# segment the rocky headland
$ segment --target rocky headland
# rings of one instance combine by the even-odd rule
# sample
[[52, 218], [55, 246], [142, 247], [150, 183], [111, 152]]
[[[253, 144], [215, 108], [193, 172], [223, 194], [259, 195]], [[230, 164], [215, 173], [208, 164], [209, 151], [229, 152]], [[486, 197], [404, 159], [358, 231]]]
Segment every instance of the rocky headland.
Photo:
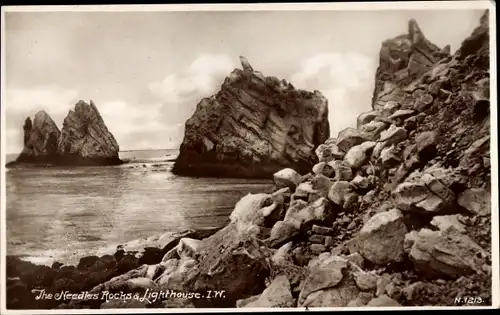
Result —
[[[408, 34], [386, 41], [382, 46], [372, 111], [360, 115], [352, 128], [347, 128], [317, 147], [314, 165], [309, 169], [288, 167], [273, 174], [275, 189], [267, 193], [249, 194], [235, 204], [228, 226], [200, 233], [189, 231], [178, 235], [161, 244], [155, 243], [138, 253], [118, 249], [115, 255], [82, 258], [77, 266], [36, 266], [12, 257], [7, 261], [7, 299], [9, 308], [64, 308], [229, 307], [319, 307], [492, 305], [491, 191], [489, 93], [489, 25], [486, 11], [479, 26], [453, 55], [426, 40], [415, 21], [410, 21]], [[85, 292], [97, 298], [77, 297], [71, 300], [34, 300], [32, 289], [44, 289], [48, 292]], [[140, 300], [150, 292], [166, 292], [175, 294]], [[217, 135], [215, 131], [206, 130], [190, 136]], [[240, 69], [237, 74], [253, 77], [255, 72]], [[230, 106], [211, 98], [216, 106]], [[117, 293], [117, 299], [102, 298]], [[190, 147], [184, 142], [184, 156]]]
[[63, 123], [61, 132], [50, 116], [44, 111], [37, 112], [32, 122], [30, 117], [26, 118], [24, 126], [24, 148], [16, 160], [5, 166], [10, 167], [21, 164], [44, 165], [70, 165], [75, 166], [98, 165], [115, 165], [123, 163], [118, 157], [119, 146], [113, 135], [107, 128], [98, 110], [93, 101], [88, 102], [80, 101], [75, 105], [74, 110], [70, 110]]
[[326, 98], [318, 91], [311, 92], [295, 89], [292, 84], [274, 77], [266, 77], [260, 71], [255, 71], [245, 57], [240, 57], [242, 69], [234, 69], [225, 80], [217, 94], [199, 101], [193, 116], [186, 121], [184, 138], [173, 172], [180, 175], [219, 177], [269, 177], [278, 170], [288, 167], [294, 168], [299, 172], [307, 172], [317, 160], [314, 151], [316, 147], [326, 141], [330, 135], [328, 117], [328, 104]]

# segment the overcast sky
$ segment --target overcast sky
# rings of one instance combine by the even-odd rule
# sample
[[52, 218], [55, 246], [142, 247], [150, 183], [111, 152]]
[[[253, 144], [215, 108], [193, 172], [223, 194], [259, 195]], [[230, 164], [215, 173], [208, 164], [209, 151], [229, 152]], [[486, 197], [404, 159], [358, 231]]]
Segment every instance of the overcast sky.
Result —
[[415, 18], [426, 37], [440, 47], [450, 44], [453, 53], [478, 24], [483, 10], [428, 10], [424, 11], [368, 11], [182, 12], [6, 12], [5, 30], [6, 36], [6, 147], [8, 154], [22, 150], [22, 126], [25, 118], [44, 108], [60, 128], [64, 118], [78, 100], [94, 100], [106, 124], [117, 140], [122, 150], [178, 147], [182, 140], [185, 120], [191, 116], [199, 99], [215, 94], [225, 77], [236, 67], [240, 67], [238, 55], [246, 56], [254, 68], [264, 73], [286, 79], [299, 88], [322, 91], [329, 101], [330, 123], [333, 137], [344, 127], [355, 126], [356, 115], [370, 109], [378, 54], [382, 41], [406, 32], [408, 19]]

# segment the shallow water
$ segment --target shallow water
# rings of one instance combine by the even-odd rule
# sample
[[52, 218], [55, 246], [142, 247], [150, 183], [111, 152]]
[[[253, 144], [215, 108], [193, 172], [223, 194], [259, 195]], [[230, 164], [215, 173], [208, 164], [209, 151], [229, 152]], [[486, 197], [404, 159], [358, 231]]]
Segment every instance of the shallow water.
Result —
[[189, 228], [217, 227], [227, 223], [229, 215], [237, 201], [249, 192], [263, 192], [272, 186], [270, 180], [221, 179], [213, 178], [192, 178], [176, 176], [170, 172], [174, 162], [167, 162], [175, 152], [159, 151], [121, 152], [120, 158], [132, 158], [132, 162], [121, 166], [72, 168], [66, 167], [38, 168], [29, 167], [8, 169], [6, 176], [7, 254], [24, 256], [30, 261], [47, 264], [56, 261], [75, 263], [84, 255], [103, 252], [103, 248], [115, 248], [119, 244], [168, 232], [174, 232]]

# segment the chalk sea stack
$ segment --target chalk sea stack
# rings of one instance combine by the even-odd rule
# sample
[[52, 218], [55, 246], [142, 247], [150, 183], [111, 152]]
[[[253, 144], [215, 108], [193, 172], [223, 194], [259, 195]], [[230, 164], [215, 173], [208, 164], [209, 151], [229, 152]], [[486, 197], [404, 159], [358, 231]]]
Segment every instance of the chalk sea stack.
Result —
[[25, 123], [23, 127], [24, 131], [24, 147], [16, 161], [26, 163], [51, 163], [57, 160], [58, 155], [57, 152], [58, 140], [60, 135], [60, 131], [57, 126], [48, 114], [44, 111], [39, 111], [32, 121], [30, 117], [26, 118]]
[[118, 156], [119, 146], [113, 135], [109, 132], [98, 110], [92, 101], [88, 104], [83, 101], [79, 101], [75, 106], [74, 110], [70, 110], [67, 116], [64, 120], [60, 138], [58, 144], [59, 164], [83, 165], [113, 165], [122, 163]]
[[194, 176], [235, 177], [268, 177], [286, 166], [300, 172], [307, 172], [318, 160], [313, 150], [329, 138], [328, 105], [327, 99], [318, 91], [311, 92], [295, 89], [289, 82], [273, 77], [266, 77], [260, 71], [255, 71], [245, 57], [240, 57], [243, 70], [235, 68], [224, 81], [219, 92], [211, 97], [202, 99], [197, 105], [195, 112], [186, 122], [184, 139], [180, 149], [180, 153], [173, 168], [173, 172], [180, 175]]
[[15, 161], [6, 166], [13, 166], [17, 164], [70, 165], [78, 166], [93, 165], [115, 165], [123, 163], [118, 157], [119, 145], [107, 128], [93, 101], [88, 104], [80, 100], [75, 106], [74, 110], [70, 110], [64, 121], [61, 132], [46, 111], [41, 111], [36, 114], [33, 121], [28, 116], [24, 125], [24, 147], [21, 153]]

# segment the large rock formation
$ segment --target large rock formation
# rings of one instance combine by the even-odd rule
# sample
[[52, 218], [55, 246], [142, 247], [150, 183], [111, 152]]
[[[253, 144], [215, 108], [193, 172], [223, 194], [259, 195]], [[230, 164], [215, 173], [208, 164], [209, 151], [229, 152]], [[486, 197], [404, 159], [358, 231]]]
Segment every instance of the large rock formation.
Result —
[[200, 101], [192, 117], [187, 120], [184, 139], [180, 149], [180, 153], [173, 170], [177, 174], [186, 175], [228, 177], [259, 177], [268, 176], [285, 167], [290, 167], [300, 173], [308, 171], [317, 159], [314, 152], [317, 146], [327, 140], [329, 136], [328, 107], [326, 98], [318, 91], [310, 92], [296, 89], [288, 82], [272, 77], [266, 77], [252, 68], [246, 58], [241, 57], [243, 70], [235, 69], [225, 80], [219, 92], [210, 98], [205, 98]]
[[25, 123], [23, 127], [24, 131], [24, 147], [21, 153], [15, 161], [25, 163], [51, 163], [57, 159], [57, 145], [60, 134], [59, 129], [49, 115], [44, 111], [40, 111], [35, 116], [33, 122], [30, 118], [26, 118]]
[[54, 122], [45, 111], [41, 111], [36, 114], [33, 121], [28, 117], [24, 125], [24, 149], [15, 161], [6, 165], [13, 166], [17, 164], [72, 165], [114, 165], [123, 163], [118, 157], [119, 146], [114, 137], [108, 130], [95, 105], [91, 100], [89, 105], [83, 101], [79, 101], [75, 106], [74, 111], [70, 110], [64, 121], [62, 131], [60, 131]]
[[118, 154], [119, 150], [119, 146], [113, 135], [109, 132], [98, 110], [92, 101], [88, 104], [83, 101], [79, 101], [75, 106], [74, 110], [70, 110], [67, 116], [64, 120], [60, 138], [58, 142], [58, 153], [60, 157], [59, 164], [84, 165], [106, 165], [121, 164]]

